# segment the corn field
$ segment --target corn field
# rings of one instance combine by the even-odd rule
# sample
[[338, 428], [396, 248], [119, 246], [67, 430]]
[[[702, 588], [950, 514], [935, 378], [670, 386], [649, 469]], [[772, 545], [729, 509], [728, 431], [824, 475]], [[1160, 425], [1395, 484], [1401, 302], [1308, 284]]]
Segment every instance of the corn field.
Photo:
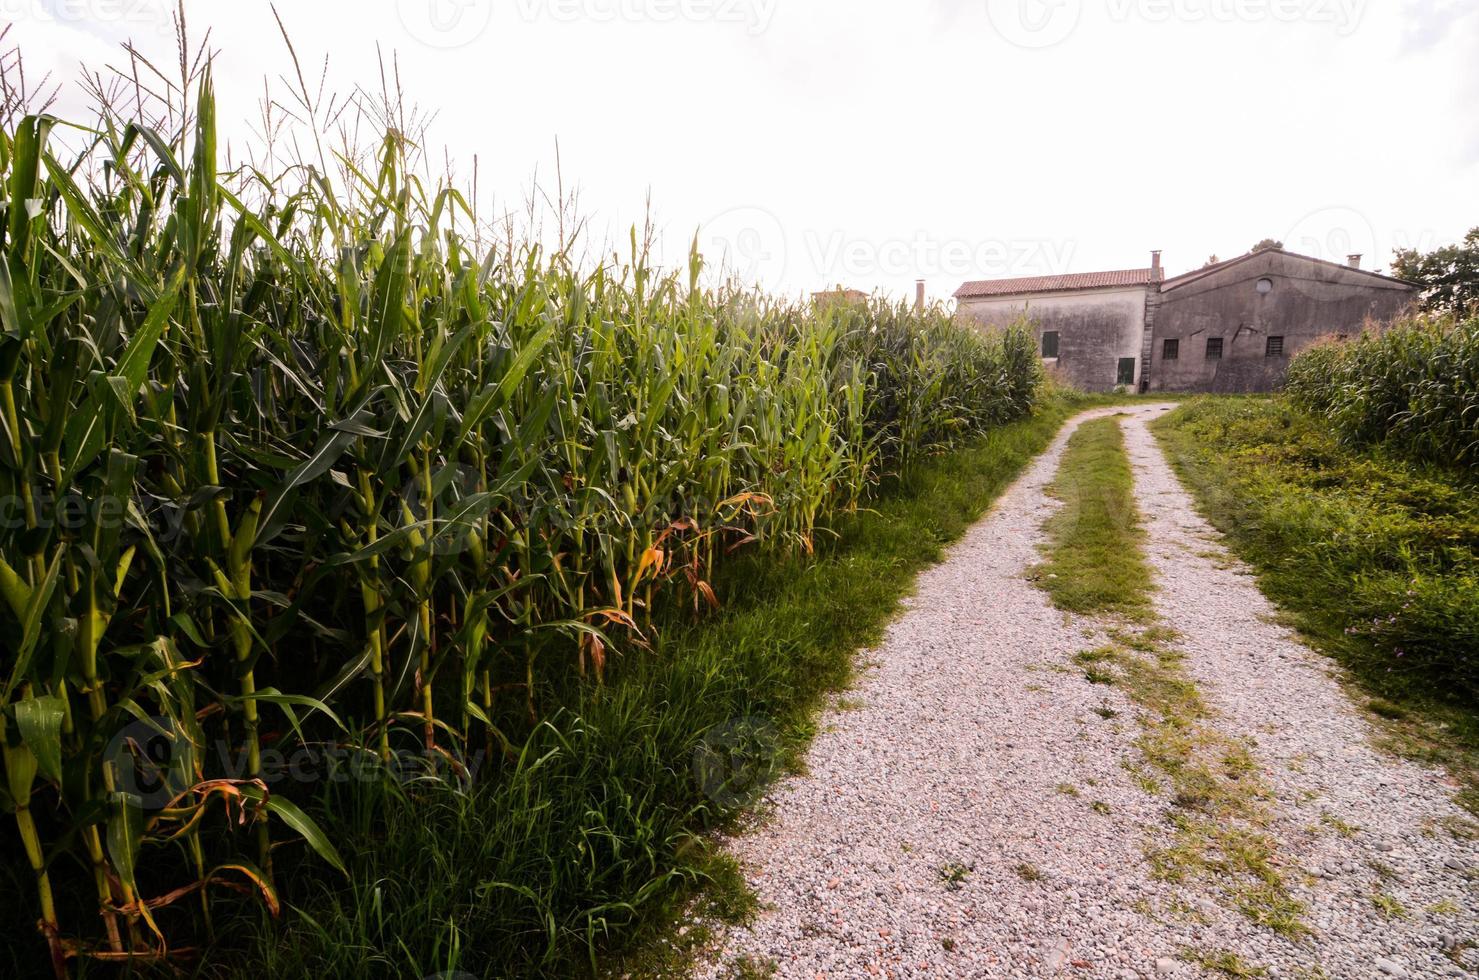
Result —
[[0, 138], [0, 320], [0, 496], [3, 801], [34, 875], [37, 949], [64, 976], [78, 959], [151, 963], [184, 956], [210, 932], [217, 896], [249, 894], [275, 911], [282, 856], [342, 866], [330, 837], [267, 779], [268, 754], [326, 742], [382, 764], [411, 750], [430, 771], [460, 775], [471, 750], [508, 758], [519, 746], [507, 719], [538, 719], [540, 678], [578, 674], [592, 685], [643, 649], [661, 605], [701, 617], [723, 601], [711, 584], [716, 566], [738, 548], [806, 555], [835, 515], [866, 505], [871, 489], [912, 463], [1032, 411], [1040, 362], [1026, 333], [981, 337], [936, 312], [883, 304], [812, 310], [734, 287], [703, 288], [699, 254], [677, 273], [655, 269], [642, 242], [587, 269], [539, 245], [478, 247], [470, 197], [412, 167], [409, 140], [392, 128], [363, 167], [344, 159], [344, 182], [302, 166], [280, 172], [220, 167], [210, 75], [201, 75], [189, 125], [172, 134], [107, 114], [68, 152], [50, 116], [15, 118]]
[[1303, 352], [1291, 362], [1286, 389], [1296, 404], [1328, 421], [1343, 440], [1354, 445], [1384, 444], [1409, 457], [1466, 467], [1479, 466], [1479, 318], [1456, 321], [1440, 318], [1416, 319], [1348, 341], [1322, 343]]

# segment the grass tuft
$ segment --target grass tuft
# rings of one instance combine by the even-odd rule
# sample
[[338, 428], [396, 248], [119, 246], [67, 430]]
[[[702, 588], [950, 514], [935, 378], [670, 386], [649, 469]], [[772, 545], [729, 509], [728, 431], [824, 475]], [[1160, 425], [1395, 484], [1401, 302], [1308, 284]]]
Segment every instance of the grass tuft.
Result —
[[1064, 504], [1045, 524], [1048, 541], [1046, 560], [1033, 570], [1034, 581], [1049, 594], [1055, 607], [1078, 614], [1115, 613], [1134, 618], [1147, 615], [1151, 574], [1136, 545], [1141, 536], [1133, 492], [1133, 477], [1118, 421], [1111, 417], [1086, 421], [1070, 437], [1056, 478], [1049, 491]]

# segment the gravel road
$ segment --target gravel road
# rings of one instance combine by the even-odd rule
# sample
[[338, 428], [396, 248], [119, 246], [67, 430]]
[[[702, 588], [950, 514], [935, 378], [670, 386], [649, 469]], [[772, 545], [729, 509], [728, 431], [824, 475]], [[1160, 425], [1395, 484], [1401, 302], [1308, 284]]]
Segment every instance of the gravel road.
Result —
[[[1452, 831], [1467, 825], [1444, 774], [1380, 753], [1372, 744], [1373, 730], [1333, 675], [1333, 667], [1274, 621], [1274, 610], [1194, 508], [1144, 425], [1171, 406], [1149, 405], [1087, 412], [1074, 421], [939, 565], [925, 572], [879, 646], [863, 653], [857, 687], [823, 716], [803, 775], [773, 786], [755, 829], [728, 842], [763, 904], [755, 923], [725, 934], [697, 975], [723, 978], [747, 958], [783, 977], [1195, 977], [1203, 970], [1176, 957], [1182, 950], [1228, 950], [1280, 977], [1428, 977], [1467, 974], [1444, 950], [1479, 937], [1479, 842]], [[1058, 612], [1028, 579], [1046, 519], [1059, 505], [1046, 495], [1071, 430], [1086, 419], [1120, 412], [1157, 581], [1156, 612], [1182, 634], [1183, 668], [1217, 712], [1216, 730], [1248, 744], [1275, 799], [1269, 828], [1314, 936], [1295, 942], [1253, 925], [1204, 879], [1172, 884], [1151, 878], [1146, 849], [1169, 841], [1167, 800], [1142, 788], [1125, 768], [1138, 762], [1136, 710], [1115, 687], [1089, 685], [1071, 657], [1103, 640], [1102, 623]]]

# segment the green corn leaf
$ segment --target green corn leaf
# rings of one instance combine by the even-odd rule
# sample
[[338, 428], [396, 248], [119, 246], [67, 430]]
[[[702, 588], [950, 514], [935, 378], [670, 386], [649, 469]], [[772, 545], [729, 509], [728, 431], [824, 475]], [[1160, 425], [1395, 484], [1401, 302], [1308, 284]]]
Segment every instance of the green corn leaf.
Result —
[[[305, 695], [285, 694], [273, 687], [267, 687], [256, 692], [250, 697], [257, 701], [282, 707], [286, 710], [292, 707], [308, 707], [311, 711], [322, 713], [334, 723], [340, 730], [347, 731], [347, 726], [322, 700]], [[288, 713], [296, 732], [299, 728], [296, 718], [293, 714]], [[246, 700], [246, 698], [223, 698], [232, 702]]]
[[315, 700], [326, 703], [335, 699], [344, 688], [361, 677], [369, 670], [373, 656], [372, 651], [367, 645], [358, 655], [346, 661], [342, 667], [330, 681], [321, 686], [315, 694]]
[[406, 231], [398, 237], [386, 254], [377, 272], [371, 295], [371, 304], [367, 323], [368, 335], [364, 358], [367, 364], [379, 364], [390, 346], [391, 339], [403, 326], [405, 314], [404, 307], [409, 287], [410, 234]]
[[41, 582], [31, 589], [22, 616], [22, 637], [11, 674], [6, 684], [0, 703], [7, 703], [18, 685], [24, 681], [34, 652], [41, 635], [41, 626], [57, 584], [59, 572], [62, 566], [63, 547], [58, 546]]
[[[331, 429], [309, 457], [301, 462], [288, 474], [263, 508], [258, 525], [259, 529], [254, 546], [264, 543], [279, 531], [281, 526], [276, 523], [278, 511], [299, 487], [312, 482], [325, 474], [354, 442], [357, 437], [353, 432], [340, 429]], [[361, 419], [368, 416], [356, 415]]]
[[3, 597], [12, 612], [18, 620], [24, 621], [31, 594], [31, 588], [6, 561], [3, 555], [0, 555], [0, 597]]
[[66, 710], [65, 700], [58, 696], [25, 698], [16, 703], [14, 709], [17, 726], [23, 741], [35, 756], [40, 772], [53, 781], [60, 782], [62, 777], [62, 757], [61, 732]]
[[300, 835], [324, 860], [341, 873], [347, 873], [344, 863], [336, 849], [318, 825], [296, 805], [280, 796], [271, 794], [258, 786], [245, 784], [239, 787], [243, 796], [261, 803], [270, 812], [278, 817], [289, 827]]
[[144, 824], [142, 808], [138, 798], [119, 791], [111, 796], [111, 811], [107, 821], [106, 835], [106, 846], [113, 868], [119, 879], [131, 889], [136, 889], [136, 864], [144, 833]]
[[24, 340], [28, 332], [16, 304], [14, 287], [8, 263], [0, 260], [0, 327], [6, 336], [17, 341]]
[[[168, 286], [152, 305], [144, 321], [131, 339], [114, 372], [119, 381], [110, 378], [108, 383], [115, 396], [132, 401], [137, 398], [158, 344], [167, 326], [183, 281], [183, 273], [176, 273]], [[63, 484], [68, 483], [102, 451], [105, 438], [104, 413], [101, 406], [89, 400], [70, 418], [64, 443], [68, 448], [69, 461], [64, 469]]]
[[40, 196], [39, 182], [45, 146], [52, 124], [50, 116], [26, 116], [15, 129], [10, 166], [7, 245], [12, 254], [25, 261], [31, 234], [32, 217], [26, 203]]
[[44, 156], [46, 168], [51, 179], [53, 189], [59, 194], [66, 205], [70, 218], [86, 231], [91, 245], [119, 267], [145, 303], [151, 303], [158, 295], [151, 285], [147, 276], [130, 255], [123, 250], [107, 223], [91, 204], [68, 170], [47, 153]]
[[521, 383], [535, 360], [542, 352], [554, 333], [555, 324], [547, 324], [532, 338], [519, 349], [513, 361], [506, 369], [497, 389], [496, 405], [501, 406], [508, 404], [513, 392]]

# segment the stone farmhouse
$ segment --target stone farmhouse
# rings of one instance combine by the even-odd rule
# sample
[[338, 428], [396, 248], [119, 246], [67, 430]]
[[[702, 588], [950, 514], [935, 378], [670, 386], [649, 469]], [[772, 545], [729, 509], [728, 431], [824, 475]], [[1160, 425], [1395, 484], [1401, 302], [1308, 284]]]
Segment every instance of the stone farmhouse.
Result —
[[1150, 268], [967, 282], [955, 293], [959, 312], [987, 327], [999, 327], [1026, 317], [1038, 335], [1044, 361], [1050, 372], [1081, 389], [1189, 392], [1262, 392], [1280, 387], [1291, 356], [1322, 336], [1357, 334], [1368, 321], [1388, 321], [1404, 312], [1418, 295], [1416, 285], [1360, 268], [1361, 255], [1354, 255], [1343, 265], [1274, 248], [1266, 248], [1168, 279], [1162, 277], [1161, 252], [1153, 252]]

